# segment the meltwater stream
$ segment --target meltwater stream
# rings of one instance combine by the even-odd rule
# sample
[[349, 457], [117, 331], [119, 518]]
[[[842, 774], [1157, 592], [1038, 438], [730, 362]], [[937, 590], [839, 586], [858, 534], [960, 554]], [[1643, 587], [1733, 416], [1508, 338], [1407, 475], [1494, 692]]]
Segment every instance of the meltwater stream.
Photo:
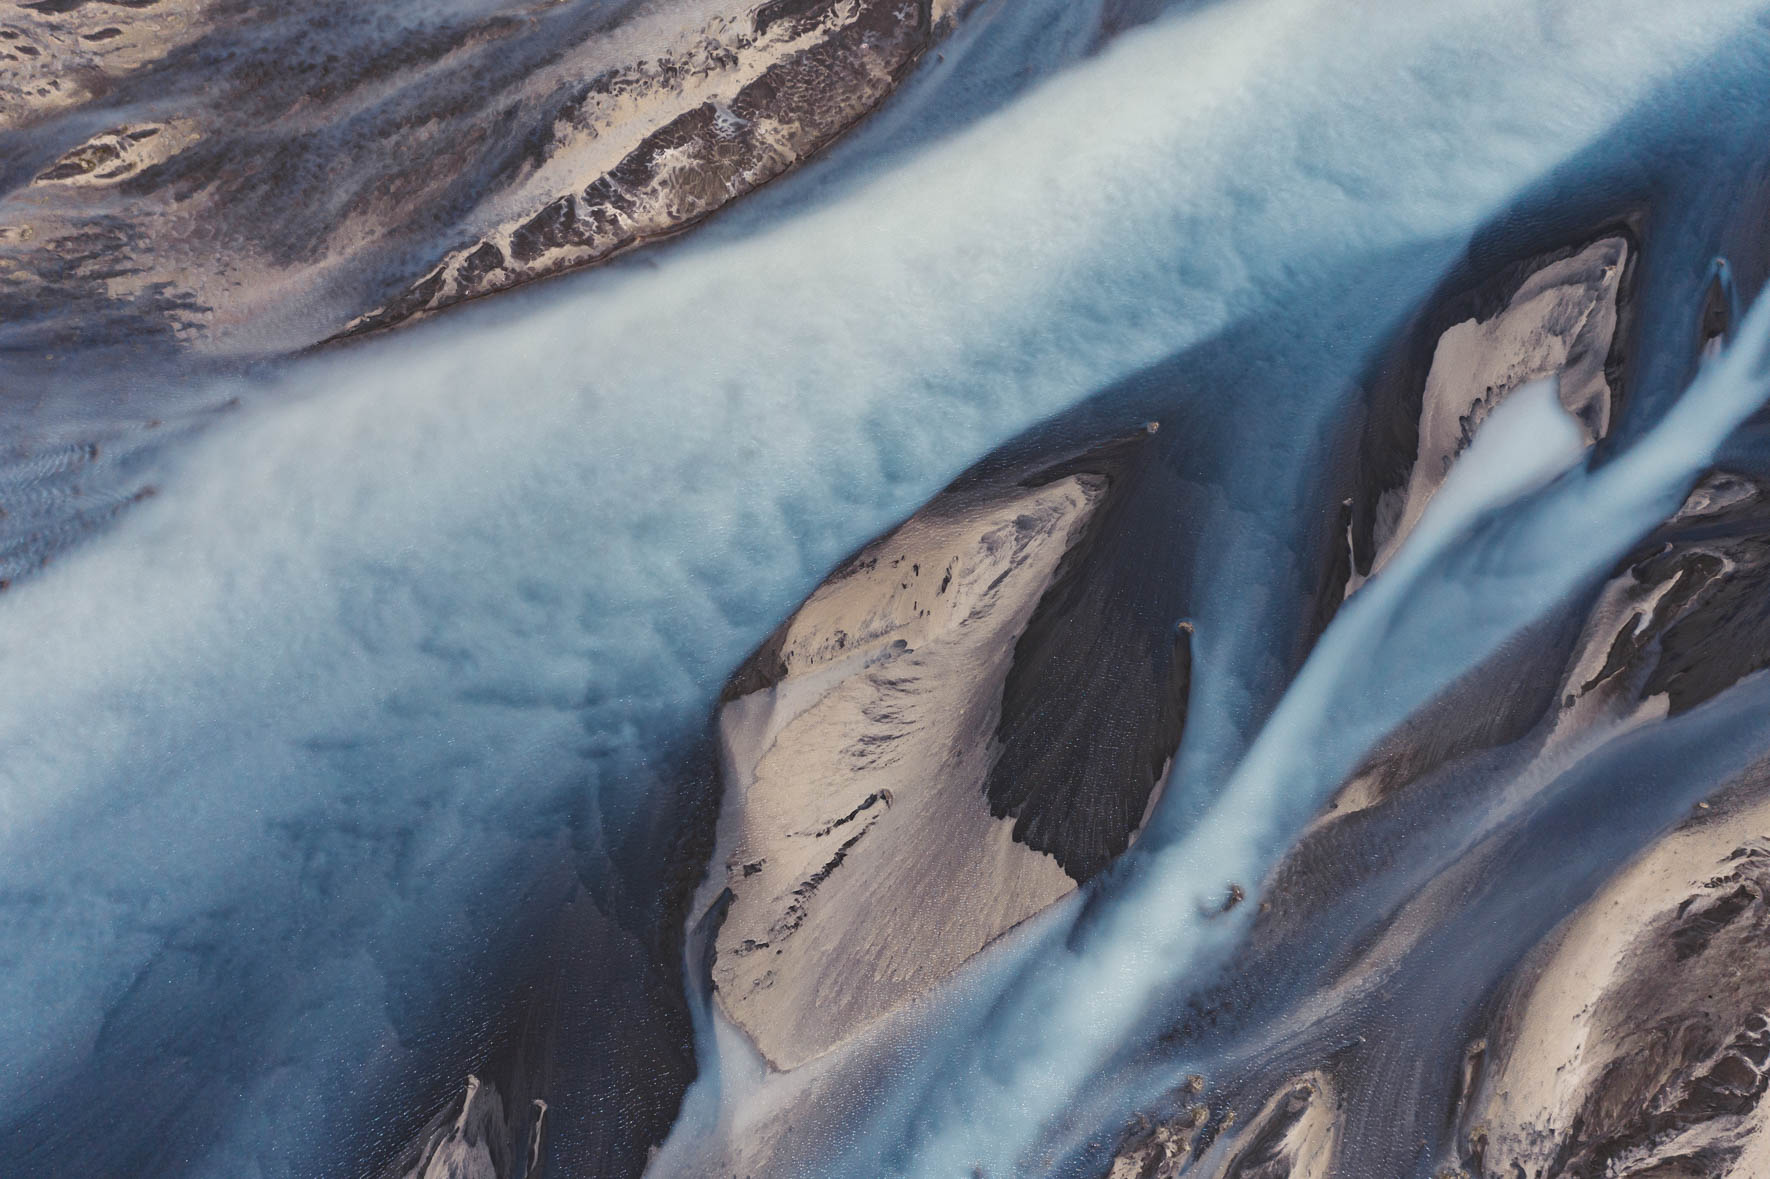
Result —
[[[558, 903], [552, 877], [601, 849], [622, 869], [622, 840], [696, 743], [721, 680], [838, 558], [915, 507], [973, 460], [1044, 418], [1248, 322], [1272, 351], [1249, 365], [1318, 370], [1307, 396], [1259, 405], [1234, 388], [1162, 392], [1176, 423], [1250, 441], [1235, 487], [1272, 487], [1270, 500], [1220, 505], [1254, 533], [1246, 568], [1268, 558], [1342, 387], [1484, 221], [1577, 157], [1622, 159], [1642, 145], [1606, 135], [1644, 102], [1674, 113], [1719, 77], [1762, 99], [1763, 5], [1495, 1], [1454, 5], [1230, 0], [1161, 19], [985, 115], [801, 204], [788, 182], [730, 232], [669, 247], [656, 261], [569, 280], [295, 363], [239, 386], [241, 412], [153, 459], [159, 492], [73, 555], [0, 597], [0, 660], [14, 686], [0, 721], [0, 1155], [28, 1175], [340, 1176], [371, 1167], [492, 1021], [501, 988], [535, 946], [531, 907]], [[1165, 869], [1206, 837], [1254, 864], [1325, 784], [1296, 785], [1268, 735], [1194, 835], [1150, 847], [1074, 954], [1004, 988], [994, 1015], [908, 1072], [805, 1172], [930, 1174], [1016, 1174], [1158, 985], [1235, 927], [1151, 922], [1150, 910], [1196, 909], [1191, 875]], [[1762, 312], [1731, 362], [1611, 465], [1534, 490], [1473, 549], [1527, 568], [1542, 594], [1587, 577], [1662, 515], [1760, 390]], [[745, 1114], [710, 1034], [701, 1041], [704, 1087], [655, 1170], [692, 1175]], [[1388, 581], [1394, 617], [1428, 629], [1463, 606], [1427, 550]], [[1353, 655], [1326, 639], [1292, 700], [1359, 672]], [[1530, 616], [1520, 600], [1463, 637], [1476, 648]], [[1254, 628], [1279, 605], [1251, 595], [1214, 608]], [[1349, 608], [1338, 634], [1384, 625], [1375, 594]], [[1534, 563], [1571, 519], [1582, 526], [1575, 556]], [[1252, 735], [1258, 701], [1214, 723]], [[560, 1154], [560, 1174], [596, 1173]]]
[[[1120, 1051], [1174, 980], [1205, 976], [1245, 929], [1249, 912], [1219, 913], [1224, 883], [1261, 879], [1304, 824], [1387, 732], [1599, 574], [1676, 508], [1734, 431], [1770, 397], [1770, 302], [1762, 302], [1742, 327], [1738, 343], [1648, 436], [1596, 472], [1568, 473], [1583, 458], [1579, 437], [1547, 384], [1520, 390], [1487, 420], [1395, 564], [1336, 619], [1228, 782], [1217, 805], [1178, 840], [1127, 853], [1137, 864], [1094, 922], [1022, 969], [1016, 984], [973, 1034], [963, 1037], [925, 1094], [907, 1144], [884, 1155], [893, 1174], [957, 1174], [967, 1164], [988, 1174], [1021, 1174], [1039, 1137], [1085, 1096], [1081, 1088]], [[1125, 1092], [1120, 1120], [1157, 1094]]]

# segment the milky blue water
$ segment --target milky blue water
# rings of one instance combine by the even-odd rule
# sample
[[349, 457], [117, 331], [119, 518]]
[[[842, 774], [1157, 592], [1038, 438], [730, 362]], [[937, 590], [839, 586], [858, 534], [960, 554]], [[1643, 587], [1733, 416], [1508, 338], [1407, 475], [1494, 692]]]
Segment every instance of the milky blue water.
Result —
[[[1193, 718], [1169, 800], [1137, 868], [1111, 881], [1089, 935], [1066, 949], [1062, 913], [1028, 971], [987, 974], [988, 1014], [942, 1027], [915, 1070], [882, 1081], [810, 1173], [855, 1173], [856, 1158], [912, 1175], [1031, 1174], [1029, 1159], [1174, 986], [1226, 957], [1241, 924], [1164, 917], [1269, 864], [1368, 743], [1454, 675], [1592, 579], [1662, 516], [1762, 395], [1762, 321], [1735, 360], [1685, 396], [1690, 357], [1667, 359], [1613, 464], [1591, 472], [1528, 420], [1410, 561], [1342, 614], [1290, 691], [1271, 651], [1298, 606], [1280, 593], [1354, 380], [1375, 349], [1492, 219], [1526, 199], [1654, 173], [1643, 144], [1697, 152], [1671, 171], [1723, 178], [1755, 145], [1767, 77], [1764, 6], [1735, 0], [1331, 4], [1306, 0], [1234, 0], [1175, 12], [1099, 48], [1079, 23], [1020, 81], [999, 65], [1029, 34], [1024, 10], [991, 0], [946, 62], [931, 61], [871, 130], [706, 234], [612, 267], [182, 396], [240, 407], [136, 459], [158, 493], [0, 599], [0, 660], [11, 684], [0, 724], [0, 1142], [32, 1174], [337, 1176], [341, 1146], [403, 1117], [463, 1063], [531, 942], [520, 915], [555, 895], [561, 864], [618, 888], [622, 840], [698, 739], [722, 679], [838, 558], [921, 503], [968, 464], [1046, 417], [1085, 403], [1138, 422], [1152, 405], [1201, 439], [1200, 623]], [[992, 82], [961, 119], [925, 114], [969, 60]], [[686, 1161], [719, 1138], [715, 1092], [671, 1147]], [[1149, 1094], [1127, 1081], [1097, 1111], [1117, 1119]], [[1706, 273], [1692, 248], [1665, 264]], [[1701, 241], [1701, 217], [1666, 228]]]

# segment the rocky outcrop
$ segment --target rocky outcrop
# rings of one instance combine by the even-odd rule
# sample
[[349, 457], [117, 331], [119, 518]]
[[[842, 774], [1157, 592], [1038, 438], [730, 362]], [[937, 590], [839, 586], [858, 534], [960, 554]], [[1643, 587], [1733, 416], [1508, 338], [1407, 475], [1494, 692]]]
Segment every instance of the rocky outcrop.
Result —
[[1544, 1179], [1752, 1179], [1770, 1166], [1770, 971], [1770, 810], [1759, 784], [1716, 800], [1611, 881], [1538, 951], [1515, 979], [1492, 1027], [1469, 1048], [1471, 1087], [1460, 1120], [1466, 1174], [1484, 1177], [1540, 1176]]
[[1693, 489], [1679, 511], [1646, 538], [1620, 563], [1595, 596], [1584, 618], [1557, 627], [1529, 652], [1515, 651], [1475, 672], [1384, 740], [1375, 754], [1336, 796], [1325, 819], [1342, 818], [1387, 797], [1458, 754], [1506, 743], [1542, 725], [1545, 751], [1559, 749], [1595, 730], [1629, 726], [1688, 711], [1770, 664], [1770, 619], [1764, 606], [1770, 585], [1770, 488], [1762, 477], [1717, 469]]
[[1535, 380], [1555, 376], [1562, 405], [1575, 418], [1588, 445], [1607, 434], [1615, 414], [1624, 333], [1634, 259], [1629, 237], [1621, 232], [1517, 261], [1467, 288], [1439, 295], [1422, 328], [1406, 339], [1397, 358], [1377, 378], [1373, 400], [1378, 408], [1364, 458], [1370, 475], [1356, 504], [1349, 535], [1354, 571], [1347, 588], [1350, 593], [1391, 558], [1417, 524], [1432, 497], [1485, 418], [1514, 391]]
[[220, 0], [14, 0], [0, 19], [0, 135], [105, 96], [119, 81], [201, 38], [229, 6]]
[[346, 332], [364, 332], [540, 276], [601, 261], [631, 246], [679, 231], [777, 176], [830, 141], [887, 95], [929, 41], [929, 0], [772, 0], [755, 10], [752, 32], [725, 24], [683, 60], [661, 59], [656, 72], [680, 85], [677, 106], [694, 97], [701, 101], [653, 129], [620, 122], [624, 107], [649, 88], [644, 76], [602, 75], [555, 116], [556, 151], [583, 157], [583, 162], [550, 186], [536, 186], [535, 197], [550, 196], [553, 188], [591, 177], [582, 187], [569, 187], [532, 213], [450, 253], [440, 265], [388, 302], [353, 321]]
[[1106, 1179], [1326, 1179], [1333, 1174], [1339, 1113], [1337, 1097], [1325, 1074], [1313, 1072], [1289, 1079], [1245, 1121], [1238, 1123], [1234, 1110], [1211, 1107], [1202, 1077], [1193, 1077], [1175, 1094], [1180, 1111], [1161, 1119], [1140, 1118], [1114, 1158]]
[[637, 244], [682, 230], [803, 161], [865, 116], [895, 87], [959, 6], [922, 0], [660, 0], [634, 5], [396, 5], [331, 0], [268, 11], [226, 0], [12, 0], [0, 23], [0, 347], [17, 353], [272, 353], [383, 326], [538, 277], [598, 262]]
[[1641, 699], [1663, 698], [1666, 711], [1676, 715], [1700, 704], [1747, 675], [1770, 664], [1770, 481], [1722, 469], [1711, 474], [1693, 491], [1680, 511], [1635, 550], [1606, 589], [1597, 616], [1609, 621], [1601, 662], [1588, 657], [1586, 675], [1569, 684], [1566, 708], [1595, 693], [1625, 693]]
[[[1343, 1174], [1334, 1145], [1350, 1132], [1361, 1139], [1359, 1157], [1421, 1157], [1445, 1118], [1455, 1118], [1457, 1144], [1439, 1155], [1434, 1176], [1489, 1179], [1732, 1179], [1762, 1173], [1770, 1159], [1760, 1102], [1770, 1050], [1762, 917], [1767, 851], [1762, 785], [1756, 778], [1699, 806], [1694, 818], [1620, 873], [1535, 951], [1491, 1003], [1466, 1060], [1436, 1057], [1432, 1036], [1387, 1024], [1382, 1005], [1360, 1006], [1382, 980], [1456, 912], [1502, 845], [1498, 838], [1446, 854], [1403, 843], [1401, 832], [1421, 823], [1504, 825], [1578, 759], [1632, 729], [1693, 710], [1770, 663], [1763, 595], [1770, 517], [1763, 477], [1741, 470], [1715, 470], [1590, 593], [1469, 674], [1386, 737], [1260, 889], [1261, 907], [1233, 980], [1189, 1003], [1175, 1043], [1248, 1003], [1254, 978], [1302, 967], [1321, 1026], [1316, 1047], [1287, 1061], [1290, 1081], [1258, 1068], [1227, 1077], [1223, 1092], [1183, 1083], [1124, 1128], [1107, 1173], [1114, 1179], [1149, 1176]], [[1456, 279], [1414, 320], [1375, 371], [1349, 518], [1349, 595], [1396, 554], [1485, 415], [1524, 382], [1551, 376], [1589, 447], [1608, 437], [1629, 386], [1637, 237], [1621, 228]], [[1437, 1070], [1457, 1073], [1455, 1114], [1431, 1102], [1391, 1126], [1363, 1105], [1397, 1084], [1418, 1092]], [[1730, 325], [1729, 301], [1711, 281], [1690, 358], [1711, 353]], [[1235, 1115], [1251, 1106], [1286, 1135], [1236, 1128]], [[1432, 885], [1385, 894], [1384, 878], [1413, 870]], [[1419, 855], [1448, 854], [1436, 870], [1409, 865]], [[1311, 1100], [1299, 1076], [1336, 1098]], [[1322, 944], [1326, 928], [1350, 943]]]

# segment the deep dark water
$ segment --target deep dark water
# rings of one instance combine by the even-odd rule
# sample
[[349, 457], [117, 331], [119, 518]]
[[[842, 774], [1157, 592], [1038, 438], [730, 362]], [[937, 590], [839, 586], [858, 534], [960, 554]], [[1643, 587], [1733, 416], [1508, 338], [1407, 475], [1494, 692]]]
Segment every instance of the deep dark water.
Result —
[[[1770, 48], [1754, 6], [1543, 10], [1539, 33], [1500, 36], [1474, 16], [1320, 12], [1226, 2], [1099, 43], [1142, 11], [1092, 10], [1029, 41], [1029, 10], [989, 4], [847, 143], [688, 238], [616, 266], [286, 366], [171, 358], [113, 419], [79, 399], [123, 387], [101, 338], [57, 364], [54, 397], [25, 400], [35, 358], [12, 357], [0, 654], [29, 691], [0, 716], [0, 1010], [15, 1051], [0, 1078], [0, 1169], [47, 1175], [427, 1175], [443, 1144], [486, 1143], [458, 1175], [598, 1175], [655, 1174], [1105, 1174], [1137, 1132], [1205, 1103], [1214, 1147], [1172, 1174], [1255, 1175], [1242, 1131], [1272, 1094], [1313, 1069], [1333, 1079], [1335, 1146], [1264, 1174], [1421, 1175], [1469, 1163], [1465, 1051], [1522, 991], [1516, 971], [1610, 877], [1723, 787], [1753, 798], [1767, 639], [1756, 610], [1764, 520], [1754, 506], [1663, 526], [1677, 503], [1589, 510], [1623, 548], [1511, 623], [1507, 559], [1562, 575], [1528, 543], [1613, 462], [1668, 448], [1654, 429], [1687, 394], [1707, 345], [1733, 341], [1766, 276], [1765, 104]], [[1085, 887], [915, 1008], [802, 1076], [759, 1077], [707, 994], [705, 948], [718, 919], [686, 927], [729, 793], [708, 714], [728, 676], [841, 558], [946, 488], [982, 489], [1072, 467], [1109, 480], [1109, 496], [1016, 644], [982, 799]], [[1470, 525], [1467, 562], [1419, 571], [1382, 642], [1347, 656], [1329, 640], [1366, 591], [1386, 493], [1405, 489], [1417, 452], [1425, 377], [1445, 329], [1500, 313], [1531, 274], [1613, 236], [1628, 243], [1605, 370], [1611, 419], [1574, 473]], [[1348, 721], [1298, 757], [1376, 774], [1373, 803], [1303, 832], [1338, 780], [1242, 798], [1252, 753], [1287, 735], [1305, 667], [1338, 658]], [[1632, 645], [1593, 628], [1607, 586], [1624, 575], [1675, 587]], [[1569, 666], [1595, 641], [1618, 658], [1573, 729], [1560, 729]], [[1765, 478], [1758, 426], [1671, 480], [1681, 494], [1708, 466]], [[962, 115], [917, 121], [969, 62], [981, 62]], [[1120, 853], [1170, 755], [1161, 801], [1129, 854]], [[1625, 728], [1629, 707], [1665, 694], [1671, 717]], [[1233, 820], [1221, 865], [1187, 844]], [[1466, 646], [1410, 647], [1413, 627], [1469, 635]], [[1027, 43], [1031, 77], [999, 68]]]

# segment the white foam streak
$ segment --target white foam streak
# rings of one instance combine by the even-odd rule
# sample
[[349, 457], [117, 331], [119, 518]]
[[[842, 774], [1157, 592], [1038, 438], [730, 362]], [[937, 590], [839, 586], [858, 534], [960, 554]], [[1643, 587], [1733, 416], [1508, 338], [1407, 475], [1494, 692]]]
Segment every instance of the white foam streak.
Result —
[[1079, 947], [1029, 965], [1025, 986], [994, 1023], [994, 1034], [967, 1052], [933, 1136], [921, 1127], [906, 1174], [951, 1175], [979, 1165], [988, 1174], [1025, 1173], [1028, 1150], [1079, 1096], [1088, 1078], [1131, 1041], [1141, 1017], [1182, 979], [1201, 980], [1246, 927], [1249, 905], [1221, 914], [1228, 886], [1258, 882], [1301, 828], [1384, 734], [1488, 655], [1609, 568], [1645, 533], [1672, 513], [1728, 436], [1770, 397], [1770, 300], [1760, 300], [1722, 361], [1710, 364], [1670, 414], [1627, 452], [1594, 473], [1575, 473], [1540, 491], [1581, 457], [1579, 432], [1560, 407], [1548, 381], [1520, 390], [1488, 419], [1394, 562], [1347, 601], [1210, 811], [1190, 833], [1158, 851]]
[[[656, 751], [699, 727], [718, 681], [838, 556], [918, 504], [966, 463], [1029, 424], [1262, 306], [1272, 292], [1404, 244], [1457, 241], [1511, 195], [1588, 142], [1641, 95], [1730, 36], [1757, 4], [1719, 0], [1692, 7], [1645, 0], [1545, 8], [1520, 0], [1444, 5], [1244, 0], [1152, 28], [827, 206], [718, 249], [686, 243], [631, 266], [534, 291], [309, 362], [164, 472], [163, 492], [96, 545], [0, 599], [0, 658], [14, 687], [0, 720], [0, 1108], [22, 1112], [104, 1056], [121, 1004], [138, 1026], [216, 1023], [215, 992], [242, 987], [210, 1049], [232, 1052], [227, 1133], [191, 1174], [288, 1175], [337, 1123], [331, 1108], [401, 1078], [394, 1013], [404, 987], [445, 972], [519, 866], [562, 831], [579, 794], [635, 790]], [[1149, 961], [1126, 941], [1074, 993], [1128, 996], [1177, 962], [1174, 942]], [[1063, 999], [1095, 1048], [1130, 1008], [1091, 1024]], [[1214, 937], [1217, 926], [1179, 922], [1175, 938]]]

